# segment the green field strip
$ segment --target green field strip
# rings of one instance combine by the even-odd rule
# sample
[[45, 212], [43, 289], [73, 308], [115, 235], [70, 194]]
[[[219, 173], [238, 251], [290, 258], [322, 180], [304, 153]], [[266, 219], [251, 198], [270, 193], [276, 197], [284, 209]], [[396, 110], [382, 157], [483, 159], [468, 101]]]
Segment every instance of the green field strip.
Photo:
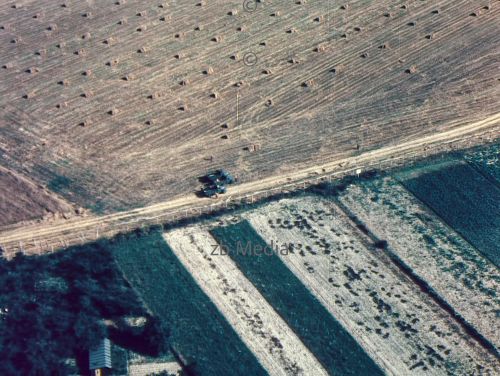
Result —
[[432, 168], [431, 170], [423, 169], [409, 176], [405, 174], [398, 174], [398, 178], [409, 191], [438, 215], [442, 220], [456, 231], [482, 254], [498, 267], [500, 266], [500, 188], [465, 162], [445, 165], [438, 169]]
[[254, 285], [322, 364], [331, 375], [379, 375], [384, 374], [381, 370], [354, 339], [286, 266], [275, 253], [267, 252], [267, 254], [256, 252], [244, 254], [241, 247], [245, 248], [249, 244], [253, 250], [267, 247], [266, 243], [255, 231], [246, 220], [233, 225], [212, 229], [211, 233], [220, 245], [224, 247], [243, 273]]
[[130, 236], [123, 241], [113, 245], [113, 253], [126, 278], [137, 291], [147, 305], [171, 330], [170, 343], [177, 353], [189, 363], [194, 364], [195, 374], [205, 376], [266, 375], [265, 371], [257, 360], [215, 306], [199, 287], [168, 246], [159, 232], [154, 232], [148, 235], [140, 237]]

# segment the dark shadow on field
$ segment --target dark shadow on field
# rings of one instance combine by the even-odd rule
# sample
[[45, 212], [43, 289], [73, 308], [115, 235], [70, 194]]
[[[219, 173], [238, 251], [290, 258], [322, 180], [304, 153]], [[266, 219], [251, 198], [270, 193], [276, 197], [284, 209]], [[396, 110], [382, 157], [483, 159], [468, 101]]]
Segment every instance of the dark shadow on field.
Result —
[[[265, 242], [255, 231], [248, 222], [242, 221], [237, 224], [213, 229], [211, 233], [220, 245], [227, 248], [231, 257], [237, 264], [239, 268], [280, 315], [306, 346], [317, 358], [329, 373], [333, 375], [382, 375], [383, 373], [375, 363], [364, 351], [361, 347], [287, 267], [275, 252], [252, 252], [251, 249], [263, 249], [268, 246]], [[248, 245], [251, 251], [244, 254], [243, 249]]]
[[266, 375], [265, 371], [251, 352], [245, 345], [209, 298], [203, 292], [169, 247], [159, 231], [153, 231], [147, 235], [138, 237], [134, 234], [118, 237], [112, 247], [115, 258], [127, 279], [140, 295], [152, 312], [171, 327], [170, 343], [174, 352], [190, 370], [191, 374], [216, 376], [227, 375]]

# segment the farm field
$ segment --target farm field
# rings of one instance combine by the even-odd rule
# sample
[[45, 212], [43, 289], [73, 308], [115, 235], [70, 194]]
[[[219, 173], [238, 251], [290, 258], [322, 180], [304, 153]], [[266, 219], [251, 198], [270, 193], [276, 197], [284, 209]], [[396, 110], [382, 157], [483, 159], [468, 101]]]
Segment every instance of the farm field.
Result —
[[329, 200], [313, 196], [306, 196], [300, 198], [283, 200], [244, 214], [254, 229], [265, 239], [267, 244], [275, 243], [288, 244], [293, 251], [287, 254], [277, 253], [284, 263], [381, 366], [386, 373], [394, 375], [415, 374], [472, 374], [478, 369], [493, 373], [497, 370], [491, 357], [462, 331], [445, 312], [422, 292], [358, 229], [350, 221], [346, 214]]
[[75, 216], [77, 209], [54, 194], [38, 186], [32, 182], [16, 173], [0, 166], [0, 211], [2, 214], [0, 217], [0, 227], [18, 223], [24, 221], [39, 220], [62, 217], [70, 217]]
[[166, 243], [161, 233], [156, 231], [148, 235], [136, 237], [133, 233], [114, 245], [112, 251], [125, 277], [140, 295], [150, 310], [162, 320], [171, 330], [169, 343], [191, 368], [192, 372], [213, 376], [241, 374], [266, 375], [265, 371], [252, 353], [245, 345], [216, 307], [198, 286], [193, 278], [180, 262]]
[[[232, 225], [213, 228], [210, 232], [221, 246], [228, 250], [229, 255], [238, 267], [280, 315], [331, 375], [357, 375], [365, 373], [372, 375], [384, 374], [379, 367], [362, 348], [302, 283], [286, 266], [275, 253], [268, 254], [254, 252], [257, 247], [264, 250], [267, 245], [263, 240], [247, 222], [243, 221]], [[250, 252], [245, 254], [241, 248], [246, 249], [247, 245], [251, 247]]]
[[376, 236], [387, 241], [391, 250], [395, 254], [418, 275], [426, 281], [434, 291], [442, 297], [468, 322], [493, 343], [498, 350], [500, 343], [499, 334], [494, 323], [498, 323], [500, 278], [497, 268], [478, 251], [446, 225], [433, 213], [424, 206], [396, 180], [390, 176], [349, 186], [337, 199]]
[[500, 7], [497, 1], [483, 0], [394, 1], [388, 0], [347, 1], [343, 4], [327, 1], [292, 2], [283, 0], [256, 3], [255, 11], [243, 8], [242, 1], [90, 1], [10, 0], [0, 3], [0, 163], [65, 197], [70, 202], [101, 214], [149, 205], [191, 193], [200, 186], [196, 178], [214, 167], [226, 167], [247, 182], [305, 168], [469, 124], [497, 114], [499, 94], [497, 76]]
[[217, 242], [207, 231], [196, 227], [188, 227], [165, 233], [164, 237], [175, 254], [191, 274], [198, 284], [226, 318], [242, 339], [257, 357], [259, 361], [270, 375], [305, 375], [318, 376], [327, 374], [316, 358], [309, 351], [295, 334], [236, 266], [229, 256], [220, 255], [220, 250], [213, 255]]
[[492, 182], [465, 163], [452, 163], [443, 165], [431, 165], [429, 170], [425, 168], [411, 168], [397, 174], [403, 185], [419, 199], [427, 205], [451, 227], [474, 246], [498, 267], [500, 267], [500, 254], [499, 250], [500, 238], [500, 186]]

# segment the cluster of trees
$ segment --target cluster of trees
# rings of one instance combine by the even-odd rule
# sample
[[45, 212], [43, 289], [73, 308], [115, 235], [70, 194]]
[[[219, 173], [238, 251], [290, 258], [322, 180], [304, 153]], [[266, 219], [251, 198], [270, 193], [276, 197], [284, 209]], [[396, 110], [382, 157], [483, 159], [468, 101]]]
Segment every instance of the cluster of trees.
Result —
[[[150, 315], [137, 295], [124, 279], [115, 262], [113, 256], [102, 243], [93, 243], [50, 255], [28, 257], [18, 253], [10, 262], [0, 256], [0, 350], [1, 356], [0, 375], [20, 375], [71, 374], [67, 359], [74, 358], [79, 359], [79, 372], [85, 372], [88, 362], [87, 351], [105, 337], [115, 338], [127, 347], [148, 355], [158, 355], [166, 351], [168, 332], [160, 321]], [[146, 324], [140, 327], [130, 327], [121, 319], [126, 316], [146, 317]], [[121, 323], [110, 328], [105, 324], [105, 320]]]

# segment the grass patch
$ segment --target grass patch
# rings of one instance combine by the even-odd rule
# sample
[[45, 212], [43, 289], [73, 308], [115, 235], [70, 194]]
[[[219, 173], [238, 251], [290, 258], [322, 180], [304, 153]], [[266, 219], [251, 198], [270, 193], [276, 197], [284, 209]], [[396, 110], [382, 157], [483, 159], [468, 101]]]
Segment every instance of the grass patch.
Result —
[[292, 273], [275, 253], [261, 254], [254, 253], [245, 255], [237, 250], [240, 245], [244, 247], [248, 244], [254, 249], [267, 247], [265, 241], [259, 236], [248, 222], [244, 221], [231, 226], [215, 228], [211, 232], [221, 246], [225, 246], [228, 250], [229, 254], [245, 275], [256, 287], [304, 343], [309, 348], [331, 375], [381, 375], [382, 371], [378, 367], [351, 336], [309, 291], [296, 276]]
[[170, 342], [175, 350], [197, 375], [266, 375], [265, 371], [212, 302], [203, 292], [166, 243], [159, 231], [153, 231], [147, 235], [138, 236], [134, 234], [118, 237], [116, 242], [112, 245], [114, 256], [127, 279], [138, 292], [152, 311], [171, 327]]

